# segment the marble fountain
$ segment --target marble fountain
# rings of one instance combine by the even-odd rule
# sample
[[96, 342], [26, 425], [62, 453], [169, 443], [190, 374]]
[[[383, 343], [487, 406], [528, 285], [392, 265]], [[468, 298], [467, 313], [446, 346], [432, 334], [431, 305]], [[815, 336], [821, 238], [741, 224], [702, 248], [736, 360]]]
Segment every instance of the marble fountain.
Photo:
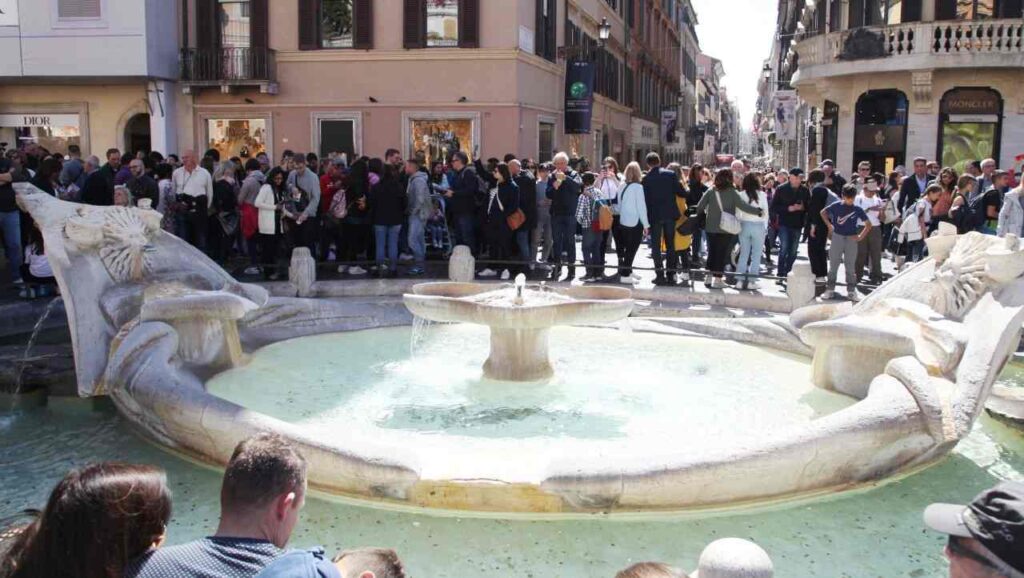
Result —
[[[928, 240], [931, 257], [905, 271], [855, 306], [811, 305], [784, 317], [682, 318], [667, 326], [633, 316], [629, 291], [619, 288], [567, 288], [440, 283], [418, 285], [403, 301], [416, 316], [444, 323], [425, 362], [374, 362], [400, 341], [375, 333], [410, 324], [409, 314], [381, 305], [270, 296], [265, 288], [240, 283], [185, 243], [159, 229], [160, 214], [146, 209], [89, 207], [56, 200], [28, 185], [17, 184], [18, 202], [39, 223], [67, 306], [80, 396], [110, 396], [122, 416], [160, 445], [210, 464], [224, 464], [238, 440], [267, 429], [292, 439], [310, 459], [310, 483], [318, 490], [364, 501], [416, 508], [528, 514], [618, 513], [726, 508], [831, 493], [912, 473], [945, 457], [972, 429], [1004, 364], [1017, 346], [1024, 317], [1024, 253], [1017, 238], [944, 235]], [[793, 390], [792, 381], [802, 379], [814, 387]], [[577, 431], [564, 429], [566, 420], [582, 423]], [[334, 412], [325, 419], [316, 410], [326, 405]], [[687, 359], [684, 372], [674, 355]]]

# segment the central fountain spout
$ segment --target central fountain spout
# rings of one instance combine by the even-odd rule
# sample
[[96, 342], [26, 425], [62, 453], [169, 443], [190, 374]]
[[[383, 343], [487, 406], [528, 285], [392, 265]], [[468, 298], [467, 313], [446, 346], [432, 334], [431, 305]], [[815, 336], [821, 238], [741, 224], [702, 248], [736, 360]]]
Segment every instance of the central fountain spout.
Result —
[[516, 295], [513, 302], [517, 306], [522, 306], [524, 301], [523, 298], [523, 292], [525, 288], [526, 284], [526, 278], [524, 274], [520, 273], [515, 277], [515, 283]]

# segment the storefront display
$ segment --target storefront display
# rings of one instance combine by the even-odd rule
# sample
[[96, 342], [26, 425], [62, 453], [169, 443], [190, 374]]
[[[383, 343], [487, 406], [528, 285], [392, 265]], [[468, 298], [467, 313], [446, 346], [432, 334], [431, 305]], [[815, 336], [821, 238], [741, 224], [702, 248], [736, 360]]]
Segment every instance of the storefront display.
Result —
[[453, 152], [461, 150], [473, 158], [475, 149], [473, 119], [411, 119], [410, 124], [410, 147], [409, 154], [425, 158], [428, 164], [435, 160], [447, 160]]
[[941, 103], [939, 154], [943, 166], [951, 166], [962, 174], [971, 161], [989, 158], [999, 158], [999, 145], [1001, 134], [1002, 100], [998, 92], [988, 88], [959, 88], [947, 92], [943, 97]]
[[208, 147], [219, 151], [222, 160], [235, 156], [243, 158], [250, 158], [266, 151], [267, 137], [266, 119], [208, 119]]

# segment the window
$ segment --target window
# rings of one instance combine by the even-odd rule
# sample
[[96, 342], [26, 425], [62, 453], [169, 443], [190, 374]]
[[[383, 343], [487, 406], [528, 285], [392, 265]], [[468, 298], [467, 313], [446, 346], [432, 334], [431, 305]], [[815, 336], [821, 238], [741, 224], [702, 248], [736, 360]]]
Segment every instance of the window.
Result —
[[227, 48], [248, 48], [251, 44], [250, 19], [250, 0], [219, 0], [219, 17], [221, 46]]
[[940, 104], [940, 138], [938, 154], [944, 166], [950, 166], [963, 173], [968, 163], [974, 160], [989, 158], [999, 159], [1002, 123], [1003, 102], [1000, 93], [988, 88], [959, 88], [948, 91], [942, 98]]
[[101, 0], [58, 0], [58, 18], [61, 20], [93, 20], [102, 18]]
[[555, 142], [555, 122], [541, 120], [538, 126], [538, 160], [542, 161], [546, 161], [552, 158], [556, 147]]
[[459, 45], [459, 0], [427, 0], [426, 19], [426, 47], [454, 47]]
[[37, 144], [53, 152], [66, 153], [69, 145], [81, 145], [80, 120], [78, 114], [48, 113], [37, 113], [33, 112], [21, 114], [0, 114], [0, 141], [8, 143], [12, 149], [20, 149], [30, 144]]
[[979, 20], [995, 18], [1020, 18], [1022, 14], [1022, 0], [936, 0], [936, 20]]
[[359, 49], [369, 49], [373, 47], [373, 0], [299, 0], [299, 44], [301, 50], [334, 49], [352, 48]]
[[352, 48], [354, 43], [353, 32], [354, 28], [352, 0], [322, 0], [320, 4], [320, 44], [322, 48]]
[[557, 6], [555, 0], [537, 0], [536, 5], [536, 17], [535, 50], [536, 54], [552, 62], [556, 61], [556, 16]]

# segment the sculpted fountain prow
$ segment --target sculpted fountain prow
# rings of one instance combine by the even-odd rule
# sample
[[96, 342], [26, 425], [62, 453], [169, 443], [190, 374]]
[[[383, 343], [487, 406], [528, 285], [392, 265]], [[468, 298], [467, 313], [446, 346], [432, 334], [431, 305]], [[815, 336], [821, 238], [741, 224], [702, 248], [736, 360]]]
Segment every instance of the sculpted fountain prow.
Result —
[[554, 371], [548, 356], [548, 337], [551, 327], [561, 325], [598, 324], [612, 323], [628, 317], [634, 307], [630, 290], [616, 287], [595, 287], [551, 288], [544, 285], [528, 286], [524, 275], [518, 274], [513, 284], [500, 286], [468, 283], [427, 283], [414, 286], [413, 293], [404, 296], [405, 305], [416, 316], [436, 322], [462, 322], [488, 326], [490, 330], [490, 354], [483, 366], [484, 375], [491, 379], [507, 381], [534, 381], [551, 377]]

